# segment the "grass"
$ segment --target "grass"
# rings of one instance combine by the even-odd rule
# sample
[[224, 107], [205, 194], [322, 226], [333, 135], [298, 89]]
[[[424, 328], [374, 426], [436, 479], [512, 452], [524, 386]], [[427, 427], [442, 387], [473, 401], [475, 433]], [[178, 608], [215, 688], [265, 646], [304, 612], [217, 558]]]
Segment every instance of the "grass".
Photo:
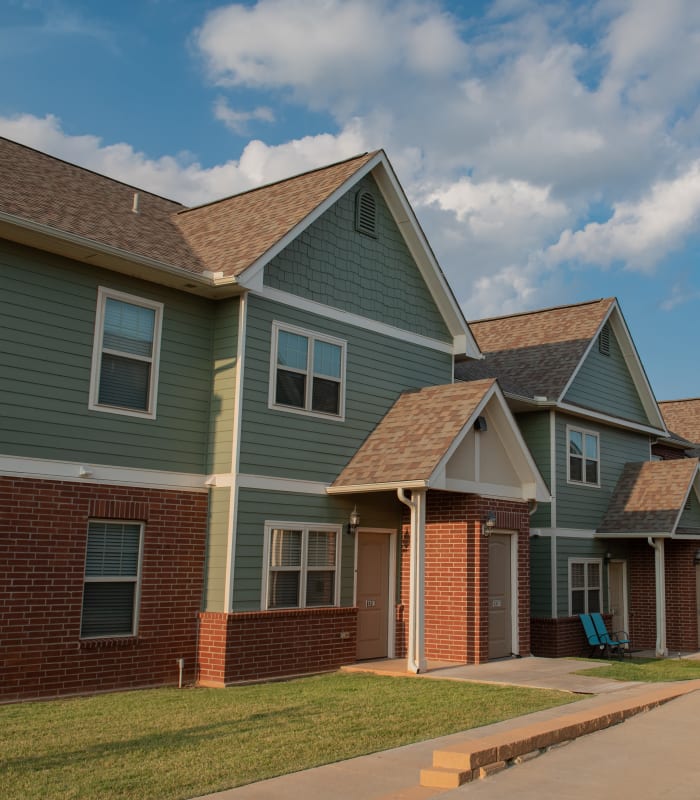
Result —
[[581, 670], [577, 674], [623, 681], [660, 682], [669, 682], [696, 679], [700, 678], [700, 660], [634, 658], [626, 661], [607, 661], [591, 660], [591, 663], [604, 664], [590, 669]]
[[339, 760], [460, 731], [572, 701], [572, 696], [564, 692], [430, 680], [340, 673], [285, 682], [221, 689], [165, 689], [107, 694], [90, 697], [0, 706], [0, 796], [5, 800], [101, 798], [173, 800], [192, 797]]

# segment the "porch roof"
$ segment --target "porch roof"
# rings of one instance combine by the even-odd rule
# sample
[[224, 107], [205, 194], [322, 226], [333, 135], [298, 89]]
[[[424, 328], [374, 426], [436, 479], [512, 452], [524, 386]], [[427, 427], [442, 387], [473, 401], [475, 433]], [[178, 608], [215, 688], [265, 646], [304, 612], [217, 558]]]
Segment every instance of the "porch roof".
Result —
[[679, 532], [678, 525], [686, 502], [694, 484], [700, 481], [699, 459], [674, 459], [665, 461], [652, 461], [626, 464], [616, 486], [606, 512], [597, 533], [649, 535], [653, 536], [670, 535]]

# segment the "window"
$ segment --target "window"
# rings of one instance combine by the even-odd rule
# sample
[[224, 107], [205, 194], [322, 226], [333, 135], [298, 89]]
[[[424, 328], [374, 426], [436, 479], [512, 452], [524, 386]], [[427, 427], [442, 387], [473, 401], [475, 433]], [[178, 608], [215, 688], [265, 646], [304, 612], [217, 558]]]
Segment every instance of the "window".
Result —
[[262, 607], [268, 609], [335, 606], [339, 604], [339, 584], [337, 578], [339, 573], [340, 543], [341, 526], [334, 526], [288, 523], [270, 523], [266, 524], [265, 536], [266, 562], [263, 590]]
[[569, 559], [570, 616], [585, 613], [597, 612], [602, 611], [601, 598], [601, 559], [592, 560], [576, 559]]
[[567, 431], [568, 445], [568, 478], [570, 482], [599, 486], [599, 434], [568, 427]]
[[344, 415], [345, 342], [274, 322], [273, 327], [272, 362], [270, 385], [270, 406], [317, 415], [324, 415], [342, 419]]
[[156, 393], [162, 312], [162, 304], [138, 298], [100, 287], [98, 294], [90, 396], [90, 409], [155, 418]]
[[375, 198], [371, 192], [363, 190], [356, 195], [356, 215], [355, 226], [357, 231], [364, 234], [372, 237], [376, 237], [377, 233], [376, 219], [377, 215], [376, 202]]
[[132, 523], [90, 521], [88, 527], [81, 628], [81, 638], [111, 636], [132, 636], [136, 634], [137, 620], [137, 605], [139, 589], [142, 534], [142, 523]]

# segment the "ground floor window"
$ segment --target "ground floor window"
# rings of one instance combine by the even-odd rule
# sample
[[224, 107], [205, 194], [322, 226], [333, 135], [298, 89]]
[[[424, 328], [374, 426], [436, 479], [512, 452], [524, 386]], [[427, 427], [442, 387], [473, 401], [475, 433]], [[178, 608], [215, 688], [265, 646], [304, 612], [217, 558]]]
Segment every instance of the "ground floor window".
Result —
[[569, 559], [569, 616], [585, 613], [597, 612], [602, 611], [601, 597], [602, 593], [601, 576], [602, 572], [600, 559]]
[[81, 638], [110, 636], [131, 636], [136, 634], [143, 530], [143, 523], [90, 521], [88, 527], [81, 625]]
[[333, 526], [293, 523], [279, 523], [267, 522], [265, 528], [265, 568], [263, 580], [262, 608], [270, 609], [334, 606], [339, 605], [339, 571], [341, 526]]

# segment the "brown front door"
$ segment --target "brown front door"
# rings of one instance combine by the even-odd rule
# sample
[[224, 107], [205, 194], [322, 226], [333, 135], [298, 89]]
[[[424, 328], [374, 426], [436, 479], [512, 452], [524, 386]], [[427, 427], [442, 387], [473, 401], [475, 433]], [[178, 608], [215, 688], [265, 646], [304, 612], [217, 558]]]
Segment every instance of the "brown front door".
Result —
[[489, 540], [489, 659], [505, 657], [512, 655], [512, 614], [511, 610], [512, 600], [511, 565], [511, 536], [506, 534], [492, 534]]
[[358, 535], [357, 550], [357, 566], [356, 599], [358, 610], [357, 637], [357, 660], [366, 659], [386, 658], [388, 654], [389, 571], [389, 557], [390, 535], [360, 531]]

